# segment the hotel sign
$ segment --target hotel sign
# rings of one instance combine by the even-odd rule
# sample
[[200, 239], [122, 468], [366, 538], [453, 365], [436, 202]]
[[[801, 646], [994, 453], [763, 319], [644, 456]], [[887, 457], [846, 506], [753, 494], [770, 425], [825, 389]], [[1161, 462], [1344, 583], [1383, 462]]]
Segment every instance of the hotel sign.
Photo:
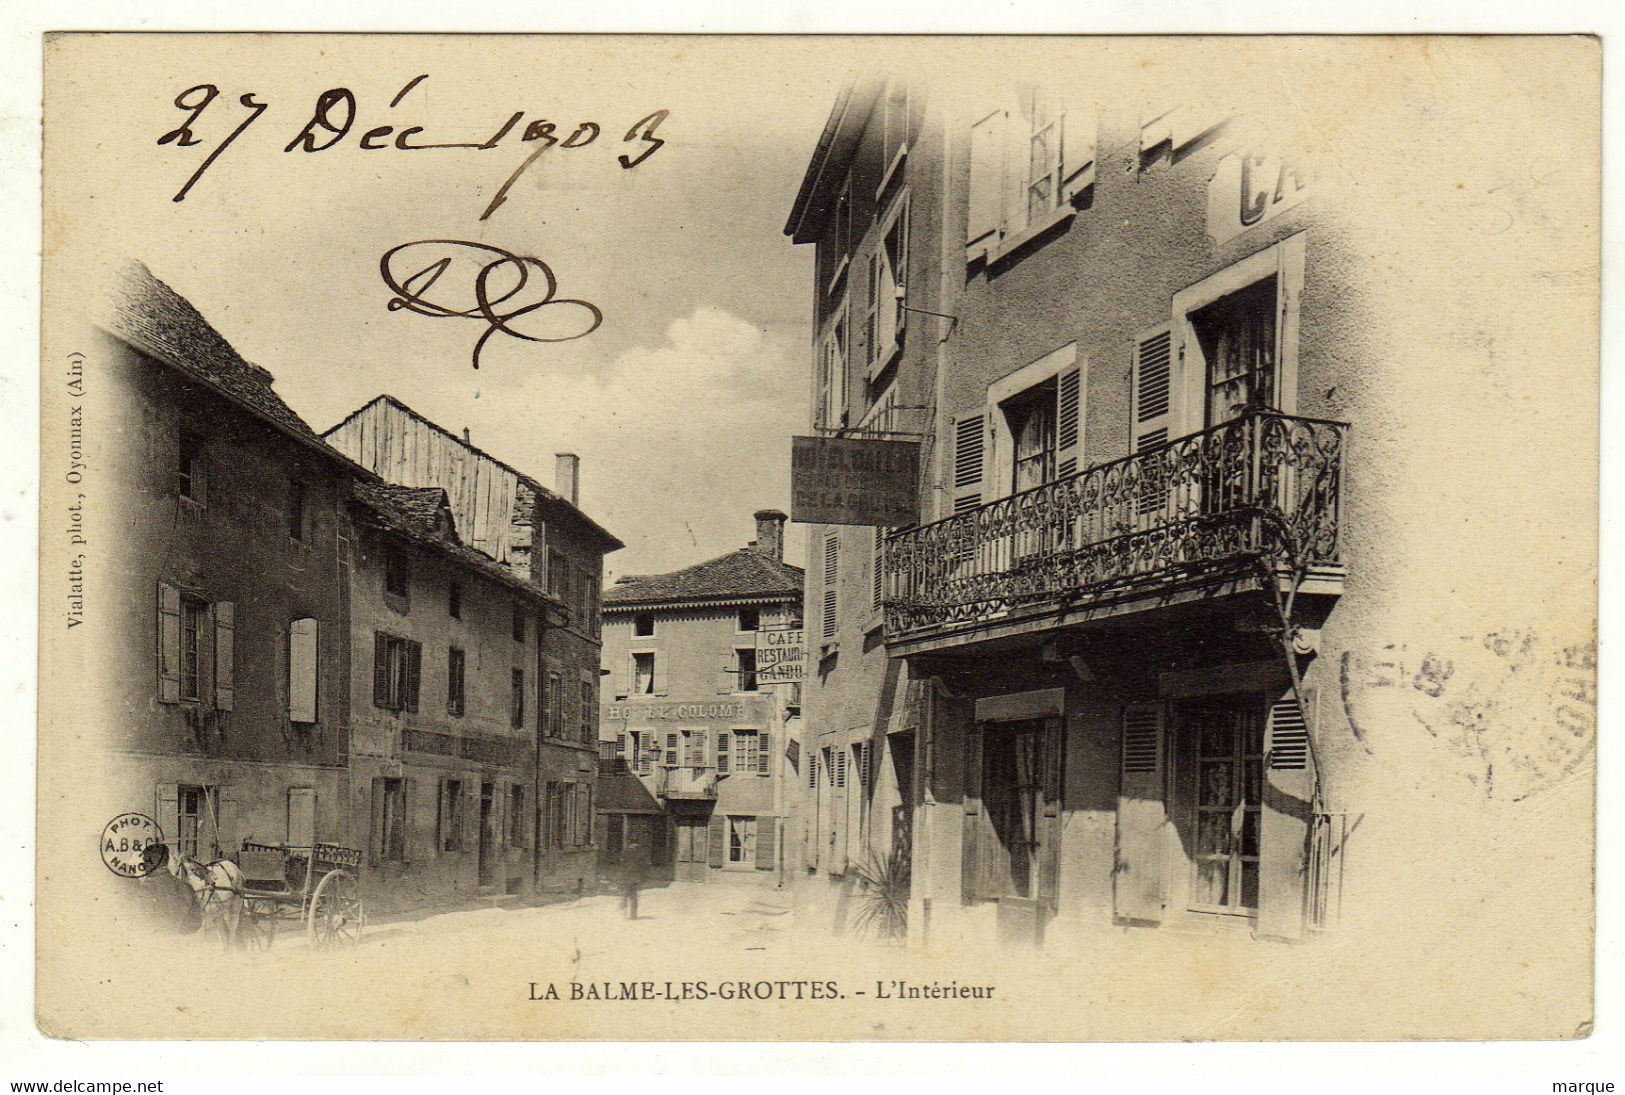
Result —
[[1291, 157], [1276, 156], [1258, 145], [1233, 152], [1221, 160], [1209, 184], [1208, 199], [1208, 231], [1216, 244], [1221, 244], [1301, 203], [1307, 196], [1314, 180], [1306, 165]]
[[709, 703], [641, 703], [609, 704], [604, 709], [605, 720], [613, 722], [630, 721], [638, 722], [650, 721], [710, 722], [714, 721], [735, 722], [755, 717], [759, 712], [747, 708], [746, 702], [721, 702]]
[[800, 629], [779, 629], [757, 631], [756, 673], [758, 686], [800, 683], [804, 678], [805, 632]]
[[801, 436], [793, 437], [791, 519], [801, 523], [879, 526], [909, 525], [917, 522], [921, 443], [913, 441]]

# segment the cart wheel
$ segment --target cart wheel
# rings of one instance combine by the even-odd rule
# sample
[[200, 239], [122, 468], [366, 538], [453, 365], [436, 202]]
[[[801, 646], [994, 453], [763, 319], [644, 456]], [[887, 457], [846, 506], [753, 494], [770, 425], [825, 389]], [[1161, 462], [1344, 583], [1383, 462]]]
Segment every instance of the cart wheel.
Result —
[[335, 869], [322, 878], [311, 900], [308, 924], [309, 939], [314, 947], [354, 946], [358, 943], [364, 922], [364, 913], [356, 879], [347, 870]]
[[238, 928], [237, 941], [242, 949], [250, 951], [268, 951], [274, 943], [277, 928], [278, 910], [275, 901], [255, 899], [245, 899]]

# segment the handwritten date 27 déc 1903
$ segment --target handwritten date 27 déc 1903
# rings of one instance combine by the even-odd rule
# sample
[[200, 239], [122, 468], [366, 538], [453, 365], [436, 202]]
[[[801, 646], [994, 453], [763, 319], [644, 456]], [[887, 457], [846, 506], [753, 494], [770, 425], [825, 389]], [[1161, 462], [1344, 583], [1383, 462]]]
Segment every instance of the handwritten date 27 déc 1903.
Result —
[[[349, 88], [337, 87], [321, 92], [305, 124], [282, 149], [283, 153], [320, 153], [339, 145], [355, 133], [355, 143], [361, 150], [376, 151], [390, 149], [405, 152], [456, 149], [484, 151], [494, 149], [512, 134], [519, 143], [534, 147], [503, 183], [479, 218], [485, 220], [505, 202], [508, 191], [541, 154], [549, 149], [574, 150], [595, 144], [604, 128], [594, 121], [564, 123], [536, 117], [520, 128], [526, 112], [513, 110], [484, 141], [437, 142], [425, 139], [423, 125], [358, 124], [360, 109], [356, 95]], [[173, 105], [188, 114], [177, 126], [159, 137], [156, 144], [181, 148], [205, 144], [193, 127], [203, 128], [204, 117], [221, 93], [217, 84], [201, 83], [179, 92]], [[666, 142], [655, 134], [670, 112], [660, 108], [633, 122], [617, 140], [613, 135], [605, 142], [622, 148], [616, 159], [622, 169], [631, 170], [648, 160]], [[237, 102], [248, 112], [206, 157], [171, 200], [180, 203], [216, 160], [270, 107], [250, 91], [240, 95]], [[422, 73], [406, 83], [388, 104], [393, 111], [412, 90], [429, 77]]]

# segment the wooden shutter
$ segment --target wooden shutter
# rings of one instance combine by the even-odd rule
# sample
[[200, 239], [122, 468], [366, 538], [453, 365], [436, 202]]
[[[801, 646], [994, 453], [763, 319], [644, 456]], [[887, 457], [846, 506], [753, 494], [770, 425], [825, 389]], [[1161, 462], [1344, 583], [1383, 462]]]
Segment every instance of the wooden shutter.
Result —
[[1160, 921], [1164, 903], [1163, 839], [1166, 814], [1164, 775], [1167, 760], [1163, 708], [1157, 704], [1130, 704], [1124, 710], [1118, 803], [1114, 891], [1116, 916], [1126, 919]]
[[765, 871], [774, 869], [775, 863], [778, 818], [770, 816], [757, 817], [756, 848], [756, 869]]
[[415, 815], [414, 808], [419, 801], [418, 780], [412, 777], [406, 777], [403, 781], [403, 790], [400, 815], [402, 860], [411, 861], [416, 843], [414, 828]]
[[757, 773], [764, 775], [770, 774], [772, 757], [771, 751], [773, 746], [771, 730], [764, 730], [756, 734], [757, 754]]
[[1096, 151], [1098, 124], [1096, 111], [1091, 104], [1068, 103], [1061, 121], [1061, 161], [1060, 198], [1063, 203], [1071, 200], [1094, 183], [1096, 164]]
[[721, 868], [725, 861], [727, 838], [727, 820], [725, 815], [713, 812], [709, 820], [707, 831], [707, 864], [713, 868]]
[[1008, 127], [1008, 111], [1000, 108], [972, 124], [969, 141], [969, 164], [966, 243], [966, 262], [984, 255], [997, 241], [1002, 218], [1005, 133]]
[[962, 897], [966, 904], [976, 899], [981, 893], [983, 868], [981, 842], [984, 814], [982, 799], [982, 727], [978, 724], [970, 727], [964, 734], [964, 776], [962, 850]]
[[981, 506], [984, 473], [985, 441], [985, 412], [980, 411], [956, 419], [954, 430], [952, 482], [953, 505], [956, 512]]
[[664, 651], [656, 651], [653, 656], [654, 667], [653, 680], [653, 687], [656, 694], [665, 695], [668, 690], [669, 677], [668, 654]]
[[1058, 716], [1046, 719], [1041, 743], [1042, 795], [1038, 820], [1038, 899], [1052, 910], [1058, 909], [1058, 884], [1061, 831], [1061, 809], [1064, 790], [1064, 723]]
[[217, 788], [214, 816], [215, 836], [223, 854], [236, 849], [239, 845], [234, 838], [239, 836], [241, 827], [238, 823], [238, 806], [237, 790], [233, 785], [225, 784]]
[[375, 632], [374, 694], [373, 701], [376, 707], [387, 708], [391, 706], [389, 660], [389, 639], [381, 632]]
[[718, 694], [729, 694], [736, 690], [737, 670], [737, 654], [730, 654], [721, 656], [716, 682], [716, 690]]
[[478, 797], [479, 785], [477, 774], [465, 775], [462, 784], [462, 842], [459, 850], [466, 851], [477, 849], [479, 837], [479, 801]]
[[1317, 719], [1317, 694], [1312, 689], [1304, 693], [1302, 707], [1291, 690], [1269, 705], [1265, 731], [1266, 768], [1263, 801], [1260, 812], [1258, 933], [1275, 938], [1296, 939], [1304, 934], [1306, 855], [1314, 786], [1313, 755], [1308, 747]]
[[435, 852], [437, 856], [445, 852], [449, 832], [448, 821], [450, 817], [450, 781], [442, 777], [438, 782], [438, 795], [435, 819]]
[[174, 783], [160, 783], [156, 785], [155, 804], [155, 818], [164, 841], [169, 847], [172, 858], [179, 853], [179, 830], [178, 785]]
[[286, 843], [293, 847], [311, 847], [315, 842], [316, 790], [306, 787], [294, 787], [287, 791], [287, 828]]
[[181, 600], [178, 587], [160, 581], [158, 588], [157, 616], [159, 700], [165, 703], [178, 703], [180, 688], [180, 615]]
[[1174, 389], [1171, 350], [1171, 332], [1166, 324], [1138, 335], [1134, 345], [1132, 393], [1133, 397], [1132, 434], [1134, 452], [1167, 441], [1172, 420]]
[[1076, 472], [1081, 455], [1081, 441], [1083, 414], [1082, 374], [1080, 367], [1074, 365], [1062, 371], [1057, 378], [1057, 402], [1056, 433], [1057, 475], [1062, 478], [1070, 476]]
[[406, 664], [403, 703], [404, 709], [410, 713], [418, 710], [419, 691], [421, 676], [421, 644], [414, 642], [407, 642], [405, 652], [405, 660]]
[[317, 721], [317, 684], [318, 622], [313, 618], [302, 618], [291, 621], [289, 632], [289, 659], [288, 710], [290, 721], [296, 723], [313, 723]]
[[384, 855], [384, 818], [385, 780], [381, 777], [374, 777], [371, 781], [370, 806], [370, 825], [368, 843], [369, 862], [376, 867]]
[[214, 654], [215, 706], [218, 710], [230, 712], [234, 709], [234, 602], [216, 602], [213, 608], [215, 631]]
[[492, 810], [492, 822], [495, 828], [493, 844], [498, 848], [506, 847], [509, 843], [508, 813], [509, 805], [508, 784], [499, 781], [492, 784], [493, 801]]
[[826, 534], [824, 545], [822, 609], [822, 637], [827, 640], [836, 637], [838, 630], [839, 594], [838, 590], [840, 538], [838, 533]]
[[[631, 669], [631, 658], [629, 653], [626, 657], [620, 658], [611, 657], [604, 660], [608, 662], [611, 672], [610, 681], [611, 695], [617, 698], [624, 698], [630, 694], [631, 682], [634, 678]], [[538, 687], [541, 688], [542, 678], [539, 672], [538, 677]]]

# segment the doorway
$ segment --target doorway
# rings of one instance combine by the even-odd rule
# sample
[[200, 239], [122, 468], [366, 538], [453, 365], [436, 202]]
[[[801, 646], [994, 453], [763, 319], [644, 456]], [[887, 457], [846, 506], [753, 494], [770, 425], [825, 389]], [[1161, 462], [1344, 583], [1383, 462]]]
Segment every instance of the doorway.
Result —
[[1259, 696], [1232, 696], [1182, 704], [1178, 713], [1177, 806], [1189, 865], [1184, 880], [1187, 891], [1186, 907], [1195, 912], [1253, 917], [1259, 905], [1260, 828], [1264, 769], [1265, 705]]
[[486, 782], [481, 784], [480, 795], [477, 855], [477, 880], [480, 887], [494, 886], [494, 850], [495, 838], [493, 808], [494, 804], [494, 785]]

